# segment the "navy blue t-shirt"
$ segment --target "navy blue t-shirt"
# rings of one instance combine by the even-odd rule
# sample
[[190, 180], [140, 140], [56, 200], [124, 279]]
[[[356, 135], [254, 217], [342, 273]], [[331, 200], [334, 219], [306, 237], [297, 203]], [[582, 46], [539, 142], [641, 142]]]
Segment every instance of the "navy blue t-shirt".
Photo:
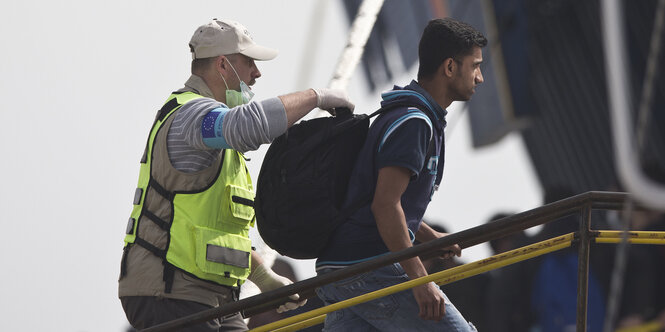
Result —
[[428, 148], [432, 130], [426, 121], [422, 119], [412, 119], [406, 121], [393, 132], [388, 135], [380, 146], [377, 153], [376, 160], [378, 169], [389, 166], [396, 166], [405, 168], [411, 171], [414, 180], [423, 168]]
[[443, 133], [446, 112], [415, 81], [405, 88], [396, 87], [392, 90], [383, 94], [383, 106], [394, 103], [414, 105], [414, 107], [400, 107], [384, 112], [373, 122], [351, 177], [344, 207], [349, 208], [360, 203], [365, 204], [350, 216], [334, 233], [327, 247], [320, 255], [316, 265], [318, 270], [328, 267], [341, 267], [357, 263], [385, 253], [389, 252], [380, 235], [370, 207], [379, 170], [388, 166], [396, 166], [408, 169], [412, 175], [410, 183], [402, 196], [401, 203], [412, 239], [418, 228], [435, 187], [435, 183], [443, 170]]

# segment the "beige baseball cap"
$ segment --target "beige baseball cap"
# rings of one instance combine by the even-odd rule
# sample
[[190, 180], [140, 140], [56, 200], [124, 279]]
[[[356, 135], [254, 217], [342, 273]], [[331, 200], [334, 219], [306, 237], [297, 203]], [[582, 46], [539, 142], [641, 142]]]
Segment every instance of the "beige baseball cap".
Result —
[[193, 59], [215, 57], [215, 56], [239, 53], [247, 56], [256, 60], [270, 60], [276, 57], [278, 53], [277, 50], [261, 46], [255, 43], [245, 27], [239, 23], [235, 21], [223, 19], [223, 20], [214, 19], [208, 23], [197, 28], [192, 37], [189, 44]]

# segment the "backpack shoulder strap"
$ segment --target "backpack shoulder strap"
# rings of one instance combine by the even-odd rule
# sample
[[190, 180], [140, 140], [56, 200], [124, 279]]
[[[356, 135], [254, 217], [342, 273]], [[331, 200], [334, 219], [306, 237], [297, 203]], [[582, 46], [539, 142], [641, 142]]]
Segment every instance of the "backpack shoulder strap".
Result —
[[392, 103], [388, 105], [382, 107], [372, 113], [367, 117], [371, 118], [374, 117], [382, 113], [395, 109], [403, 107], [416, 107], [413, 102], [399, 102], [397, 103]]
[[[429, 108], [421, 104], [416, 103], [412, 102], [399, 102], [382, 107], [369, 115], [368, 117], [371, 118], [385, 112], [390, 111], [394, 109], [403, 107], [416, 108], [423, 113], [428, 117], [430, 122], [432, 131], [429, 144], [426, 159], [426, 163], [428, 158], [433, 155], [435, 147], [434, 141], [435, 137], [434, 135], [435, 129], [434, 123], [436, 123], [437, 119]], [[377, 147], [378, 149], [378, 142]]]

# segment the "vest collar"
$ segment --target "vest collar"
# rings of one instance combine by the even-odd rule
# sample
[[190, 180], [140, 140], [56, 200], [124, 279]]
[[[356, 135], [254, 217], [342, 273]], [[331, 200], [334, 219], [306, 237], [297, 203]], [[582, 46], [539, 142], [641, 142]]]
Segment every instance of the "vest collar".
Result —
[[181, 92], [186, 91], [193, 92], [207, 98], [215, 99], [213, 94], [205, 82], [202, 78], [196, 75], [192, 74], [185, 83], [185, 87], [177, 91]]

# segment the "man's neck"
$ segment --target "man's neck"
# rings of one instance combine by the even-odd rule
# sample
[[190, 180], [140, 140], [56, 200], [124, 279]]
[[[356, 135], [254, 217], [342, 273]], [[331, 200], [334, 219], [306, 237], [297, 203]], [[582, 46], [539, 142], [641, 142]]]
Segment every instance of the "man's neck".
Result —
[[444, 82], [433, 79], [434, 80], [429, 80], [423, 79], [418, 82], [421, 87], [430, 94], [434, 100], [438, 103], [441, 108], [446, 109], [453, 102], [452, 98], [448, 96], [447, 90], [447, 84]]
[[220, 89], [218, 84], [216, 84], [216, 78], [210, 75], [204, 74], [194, 74], [199, 77], [200, 77], [213, 95], [214, 99], [225, 104], [226, 104], [226, 97], [225, 89]]

